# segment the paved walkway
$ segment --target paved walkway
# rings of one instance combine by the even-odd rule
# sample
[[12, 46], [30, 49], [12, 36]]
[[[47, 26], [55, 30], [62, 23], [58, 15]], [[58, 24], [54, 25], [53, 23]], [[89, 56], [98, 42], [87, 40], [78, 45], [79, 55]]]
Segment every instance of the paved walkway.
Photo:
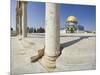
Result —
[[30, 57], [35, 53], [34, 49], [35, 50], [34, 44], [32, 48], [31, 45], [29, 49], [28, 46], [25, 45], [25, 42], [23, 46], [23, 43], [18, 40], [18, 37], [12, 37], [11, 40], [11, 69], [12, 75], [24, 74], [25, 72], [25, 74], [29, 73], [27, 74], [32, 73], [43, 72], [47, 72], [40, 64], [39, 62], [33, 63], [30, 62]]
[[[60, 39], [61, 46], [65, 47], [63, 48], [61, 56], [57, 59], [57, 69], [56, 67], [55, 71], [67, 71], [84, 70], [94, 70], [96, 66], [95, 63], [96, 63], [95, 60], [96, 62], [95, 56], [96, 58], [95, 54], [96, 52], [95, 48], [96, 50], [95, 44], [96, 46], [95, 40], [96, 42], [95, 36], [94, 34], [89, 35], [88, 33], [88, 35], [84, 34], [86, 35], [81, 35], [81, 34], [76, 36], [76, 33], [74, 36], [74, 34], [72, 35], [62, 35]], [[19, 38], [18, 36], [16, 37], [11, 37], [11, 70], [13, 75], [15, 75], [27, 73], [31, 73], [44, 72], [48, 72], [39, 62], [33, 63], [30, 62], [30, 58], [35, 52], [37, 50], [44, 47], [44, 41], [45, 43], [44, 36], [46, 35], [42, 34], [28, 34], [28, 37], [24, 39]]]

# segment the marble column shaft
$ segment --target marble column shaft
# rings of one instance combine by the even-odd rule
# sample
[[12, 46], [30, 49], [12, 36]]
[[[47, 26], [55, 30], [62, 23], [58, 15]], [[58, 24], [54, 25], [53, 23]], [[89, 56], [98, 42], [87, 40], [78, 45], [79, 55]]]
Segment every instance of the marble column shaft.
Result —
[[19, 28], [18, 19], [18, 15], [16, 15], [16, 35], [20, 34], [19, 33]]
[[59, 55], [60, 51], [60, 29], [59, 16], [59, 4], [51, 3], [46, 3], [46, 18], [45, 16], [46, 20], [46, 31], [45, 44], [45, 54], [48, 56], [55, 56]]
[[21, 2], [22, 4], [22, 35], [23, 37], [27, 37], [27, 2], [23, 1]]
[[[45, 35], [46, 33], [45, 38], [45, 53], [42, 59], [42, 64], [47, 68], [52, 68], [52, 69], [55, 68], [56, 66], [56, 60], [58, 56], [60, 53], [60, 30], [59, 15], [59, 4], [51, 3], [46, 3], [46, 13], [45, 20], [46, 18], [45, 23], [46, 31]], [[50, 71], [51, 69], [47, 69]]]
[[22, 17], [21, 18], [22, 14], [21, 16], [22, 12], [21, 7], [21, 2], [19, 1], [17, 1], [16, 12], [16, 33], [17, 35], [21, 35], [22, 33], [22, 26], [21, 22], [23, 21], [21, 21]]

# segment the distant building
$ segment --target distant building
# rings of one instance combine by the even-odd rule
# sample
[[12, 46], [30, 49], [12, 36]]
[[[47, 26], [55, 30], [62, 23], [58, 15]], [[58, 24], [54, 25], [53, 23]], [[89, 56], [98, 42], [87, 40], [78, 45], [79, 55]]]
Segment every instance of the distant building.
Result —
[[78, 32], [81, 33], [85, 32], [84, 26], [80, 25], [78, 25]]
[[78, 21], [76, 17], [74, 16], [69, 16], [66, 21], [66, 28], [65, 26], [66, 33], [75, 33], [84, 32], [84, 27], [80, 25], [78, 25]]

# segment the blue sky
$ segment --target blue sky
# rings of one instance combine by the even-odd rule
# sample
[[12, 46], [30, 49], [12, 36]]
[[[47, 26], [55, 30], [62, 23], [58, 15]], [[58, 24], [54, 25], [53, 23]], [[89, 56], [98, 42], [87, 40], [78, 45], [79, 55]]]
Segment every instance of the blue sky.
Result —
[[[81, 5], [65, 4], [60, 4], [60, 11], [59, 9], [60, 15], [60, 25], [61, 29], [63, 26], [64, 28], [66, 24], [65, 20], [66, 22], [67, 17], [71, 15], [76, 16], [78, 20], [78, 24], [84, 26], [86, 30], [96, 30], [96, 7], [94, 6], [85, 5]], [[28, 13], [27, 11], [28, 22], [28, 26], [31, 27], [45, 27], [45, 3], [35, 2], [30, 2], [32, 1], [28, 2], [27, 9]], [[14, 0], [12, 0], [11, 9], [11, 28], [12, 26], [15, 30], [16, 22], [16, 1]]]

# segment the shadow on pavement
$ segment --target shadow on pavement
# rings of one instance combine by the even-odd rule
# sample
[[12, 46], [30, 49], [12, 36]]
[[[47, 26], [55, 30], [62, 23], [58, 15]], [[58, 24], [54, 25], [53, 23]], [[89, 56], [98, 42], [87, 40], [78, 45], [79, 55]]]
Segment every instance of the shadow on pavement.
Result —
[[72, 45], [86, 38], [91, 37], [89, 36], [82, 36], [78, 39], [67, 42], [65, 42], [61, 44], [60, 45], [61, 50], [60, 48], [61, 52], [64, 48]]

